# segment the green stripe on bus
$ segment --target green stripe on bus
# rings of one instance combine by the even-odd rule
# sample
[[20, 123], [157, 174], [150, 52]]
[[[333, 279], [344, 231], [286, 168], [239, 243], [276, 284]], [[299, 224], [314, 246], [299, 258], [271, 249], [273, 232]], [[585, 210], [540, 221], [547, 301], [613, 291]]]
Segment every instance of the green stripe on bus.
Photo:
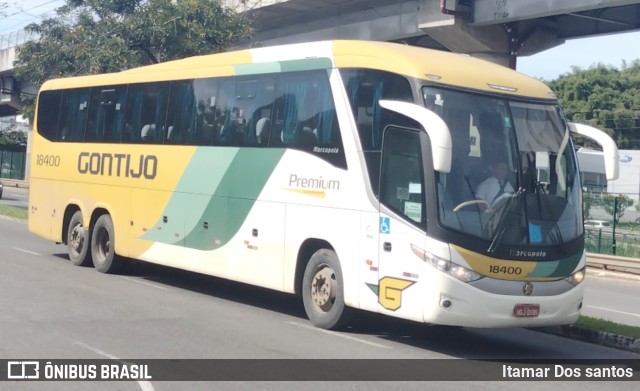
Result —
[[298, 60], [280, 61], [282, 72], [289, 72], [310, 70], [321, 69], [327, 69], [332, 68], [333, 64], [330, 58], [322, 57], [317, 58], [313, 58]]
[[576, 268], [582, 257], [582, 252], [581, 252], [569, 257], [554, 261], [539, 261], [534, 269], [527, 277], [565, 277], [570, 275]]
[[243, 64], [234, 65], [234, 68], [236, 75], [249, 75], [256, 74], [277, 73], [281, 72], [281, 65], [277, 62], [269, 62], [267, 63]]
[[321, 69], [330, 69], [333, 65], [331, 59], [324, 57], [320, 57], [318, 58], [314, 58], [273, 62], [246, 64], [239, 64], [234, 66], [234, 68], [236, 75], [241, 75], [262, 74], [271, 73], [290, 72]]
[[562, 259], [558, 261], [558, 266], [556, 269], [549, 277], [564, 277], [568, 276], [572, 274], [582, 258], [584, 252], [580, 251], [580, 252], [566, 258]]
[[[143, 235], [144, 239], [170, 244], [183, 245], [187, 247], [202, 250], [212, 250], [225, 245], [237, 232], [245, 220], [258, 197], [284, 153], [285, 149], [223, 148], [199, 148], [186, 169], [184, 174], [162, 216], [181, 216], [184, 220], [184, 236], [179, 238], [173, 233], [167, 230], [153, 231]], [[157, 225], [163, 225], [158, 220]]]
[[543, 261], [545, 262], [538, 261], [535, 267], [526, 277], [549, 277], [554, 273], [558, 266], [560, 261]]

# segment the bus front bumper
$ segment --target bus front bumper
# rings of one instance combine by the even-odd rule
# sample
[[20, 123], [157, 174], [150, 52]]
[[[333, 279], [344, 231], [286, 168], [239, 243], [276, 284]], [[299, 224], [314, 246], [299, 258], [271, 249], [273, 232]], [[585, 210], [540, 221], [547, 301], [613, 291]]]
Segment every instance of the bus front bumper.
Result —
[[[506, 294], [488, 292], [448, 276], [427, 289], [427, 297], [424, 313], [424, 322], [433, 324], [452, 325], [467, 327], [538, 327], [570, 324], [576, 321], [582, 307], [584, 287], [582, 283], [564, 292], [552, 295], [535, 295], [535, 290], [529, 295], [525, 295], [524, 282], [504, 282], [504, 286], [516, 284], [521, 288], [519, 294], [514, 294], [513, 290]], [[544, 292], [545, 283], [535, 283], [539, 288]]]

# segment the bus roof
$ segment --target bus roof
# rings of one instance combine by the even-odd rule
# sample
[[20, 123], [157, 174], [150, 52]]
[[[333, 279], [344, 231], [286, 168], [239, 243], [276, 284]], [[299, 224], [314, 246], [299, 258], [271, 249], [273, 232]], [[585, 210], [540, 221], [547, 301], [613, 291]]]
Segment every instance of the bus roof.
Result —
[[392, 72], [424, 80], [434, 84], [441, 84], [477, 90], [541, 99], [555, 99], [555, 95], [545, 84], [533, 78], [499, 65], [465, 55], [388, 42], [337, 40], [275, 46], [198, 56], [141, 67], [115, 73], [49, 80], [42, 85], [43, 90], [81, 87], [96, 85], [108, 85], [165, 80], [175, 80], [200, 77], [211, 77], [283, 72], [289, 70], [319, 69], [335, 67], [342, 68], [368, 68]]

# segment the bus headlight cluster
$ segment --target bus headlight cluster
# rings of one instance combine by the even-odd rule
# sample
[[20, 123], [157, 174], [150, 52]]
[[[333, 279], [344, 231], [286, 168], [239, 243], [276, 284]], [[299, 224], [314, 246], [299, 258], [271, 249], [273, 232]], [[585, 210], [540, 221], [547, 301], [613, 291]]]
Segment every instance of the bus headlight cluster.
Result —
[[581, 269], [575, 272], [568, 277], [565, 278], [565, 280], [575, 286], [579, 285], [584, 279], [586, 271], [586, 267]]
[[413, 252], [420, 257], [427, 263], [442, 272], [450, 275], [463, 282], [471, 282], [479, 279], [483, 277], [481, 274], [452, 262], [439, 257], [420, 248], [412, 244], [411, 247]]

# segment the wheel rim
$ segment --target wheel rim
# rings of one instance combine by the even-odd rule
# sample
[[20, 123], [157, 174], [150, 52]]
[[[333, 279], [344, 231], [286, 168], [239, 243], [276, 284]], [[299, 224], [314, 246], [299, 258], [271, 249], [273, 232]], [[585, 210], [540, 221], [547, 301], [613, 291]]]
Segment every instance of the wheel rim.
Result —
[[315, 309], [319, 311], [326, 312], [330, 311], [334, 304], [336, 298], [337, 284], [335, 274], [332, 268], [326, 265], [320, 265], [314, 273], [311, 285], [311, 297]]
[[72, 249], [75, 253], [80, 254], [84, 246], [84, 242], [85, 238], [84, 231], [81, 224], [76, 224], [72, 229], [70, 235], [69, 241]]
[[105, 261], [110, 251], [110, 236], [107, 229], [101, 228], [96, 234], [96, 254], [101, 262]]

